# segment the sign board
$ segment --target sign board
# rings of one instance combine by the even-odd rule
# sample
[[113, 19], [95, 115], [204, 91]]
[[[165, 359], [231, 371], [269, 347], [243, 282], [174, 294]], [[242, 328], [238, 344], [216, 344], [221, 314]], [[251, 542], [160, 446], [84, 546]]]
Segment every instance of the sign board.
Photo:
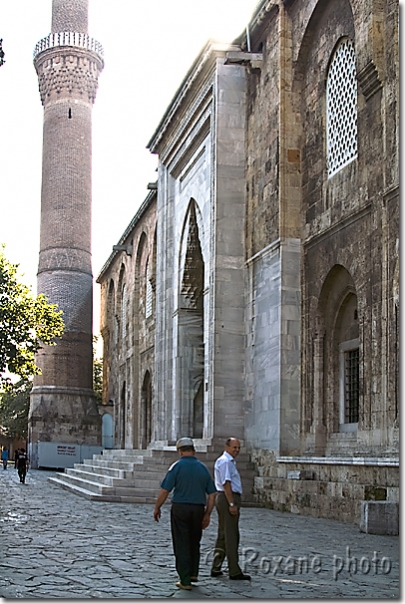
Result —
[[101, 453], [103, 447], [62, 443], [38, 442], [38, 467], [49, 468], [73, 468], [75, 463], [79, 463], [86, 459], [92, 458], [93, 455]]

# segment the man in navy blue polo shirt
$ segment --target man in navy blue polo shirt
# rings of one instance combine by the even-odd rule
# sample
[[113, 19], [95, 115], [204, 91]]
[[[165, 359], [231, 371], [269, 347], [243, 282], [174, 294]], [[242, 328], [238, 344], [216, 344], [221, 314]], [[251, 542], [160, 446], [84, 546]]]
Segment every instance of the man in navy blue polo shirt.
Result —
[[189, 590], [193, 589], [190, 583], [198, 581], [198, 576], [200, 552], [200, 543], [203, 529], [207, 528], [210, 522], [210, 516], [214, 506], [216, 489], [210, 474], [205, 465], [196, 458], [194, 444], [191, 438], [185, 437], [179, 439], [175, 445], [181, 457], [169, 469], [161, 485], [161, 489], [156, 502], [154, 512], [154, 519], [158, 522], [161, 516], [161, 507], [172, 490], [171, 527], [174, 553], [176, 560], [176, 569], [181, 580], [175, 584], [178, 588]]

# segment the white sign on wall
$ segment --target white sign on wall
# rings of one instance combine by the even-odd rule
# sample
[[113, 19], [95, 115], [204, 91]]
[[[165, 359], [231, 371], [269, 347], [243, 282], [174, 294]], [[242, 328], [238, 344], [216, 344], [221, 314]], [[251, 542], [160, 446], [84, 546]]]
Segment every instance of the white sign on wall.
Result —
[[98, 446], [78, 445], [76, 444], [62, 443], [38, 442], [38, 467], [59, 468], [73, 468], [75, 463], [80, 463], [85, 459], [91, 458], [95, 454], [100, 454], [102, 451], [102, 447]]

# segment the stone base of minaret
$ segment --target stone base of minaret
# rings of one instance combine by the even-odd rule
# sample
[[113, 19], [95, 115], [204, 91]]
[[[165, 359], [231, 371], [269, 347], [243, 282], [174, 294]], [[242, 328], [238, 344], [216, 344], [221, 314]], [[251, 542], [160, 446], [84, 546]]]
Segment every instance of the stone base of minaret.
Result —
[[28, 425], [28, 452], [31, 468], [62, 468], [73, 467], [74, 463], [78, 463], [93, 455], [101, 452], [102, 422], [93, 390], [44, 386], [32, 388], [31, 401]]

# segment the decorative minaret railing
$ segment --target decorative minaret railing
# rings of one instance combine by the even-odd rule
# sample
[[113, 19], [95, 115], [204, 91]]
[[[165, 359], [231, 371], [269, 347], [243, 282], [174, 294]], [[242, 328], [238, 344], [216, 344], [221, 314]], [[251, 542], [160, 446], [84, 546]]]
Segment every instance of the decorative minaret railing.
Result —
[[88, 35], [88, 0], [52, 0], [52, 33], [37, 44], [34, 51], [34, 65], [38, 75], [40, 95], [44, 110], [43, 151], [40, 248], [37, 285], [38, 293], [43, 293], [64, 312], [65, 334], [56, 347], [46, 347], [38, 353], [37, 362], [43, 373], [35, 379], [32, 392], [29, 419], [29, 448], [32, 466], [67, 467], [80, 456], [82, 447], [89, 449], [101, 445], [101, 425], [92, 385], [92, 292], [91, 239], [92, 179], [92, 106], [96, 96], [99, 75], [103, 68], [103, 47]]
[[38, 54], [47, 49], [62, 46], [69, 46], [83, 48], [93, 52], [103, 58], [104, 52], [103, 47], [98, 41], [86, 34], [75, 32], [59, 32], [57, 33], [51, 33], [36, 44], [33, 54], [34, 59]]

